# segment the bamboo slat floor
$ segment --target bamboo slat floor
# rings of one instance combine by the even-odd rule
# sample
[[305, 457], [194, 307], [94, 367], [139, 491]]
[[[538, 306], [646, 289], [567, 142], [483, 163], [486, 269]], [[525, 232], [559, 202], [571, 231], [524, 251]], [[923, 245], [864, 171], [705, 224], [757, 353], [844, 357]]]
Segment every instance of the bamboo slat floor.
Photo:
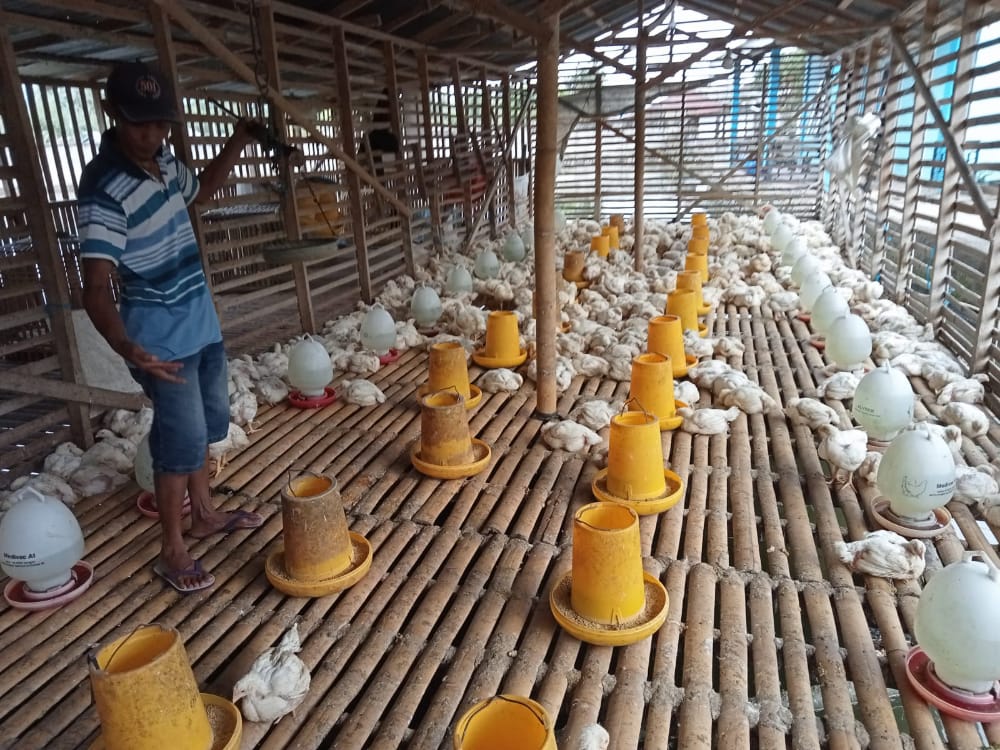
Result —
[[[470, 417], [470, 430], [494, 449], [489, 469], [467, 480], [439, 481], [412, 469], [407, 454], [421, 427], [414, 390], [426, 377], [426, 353], [413, 350], [372, 377], [389, 399], [379, 407], [363, 408], [338, 402], [317, 411], [278, 406], [263, 409], [250, 447], [231, 459], [216, 483], [225, 507], [257, 510], [267, 518], [263, 527], [194, 543], [193, 551], [219, 579], [211, 591], [181, 597], [152, 574], [158, 536], [156, 524], [136, 512], [134, 484], [109, 497], [89, 498], [76, 507], [97, 581], [82, 598], [56, 611], [28, 614], [0, 604], [0, 747], [33, 749], [87, 748], [98, 732], [84, 657], [86, 651], [152, 621], [179, 628], [201, 689], [226, 696], [255, 656], [298, 620], [313, 686], [299, 711], [274, 726], [245, 723], [243, 749], [449, 748], [455, 721], [472, 703], [501, 692], [531, 696], [549, 711], [564, 749], [586, 724], [599, 721], [610, 731], [614, 750], [680, 748], [977, 748], [1000, 741], [1000, 730], [941, 717], [910, 688], [903, 669], [921, 584], [854, 575], [837, 561], [832, 545], [876, 528], [868, 509], [874, 488], [830, 490], [811, 430], [774, 415], [739, 416], [727, 437], [663, 433], [665, 460], [688, 484], [683, 504], [640, 521], [645, 568], [665, 583], [670, 597], [668, 620], [652, 638], [620, 648], [584, 645], [559, 629], [548, 609], [548, 590], [570, 564], [572, 511], [591, 500], [590, 482], [598, 468], [577, 455], [548, 449], [540, 439], [532, 389], [487, 396]], [[281, 545], [280, 489], [290, 476], [307, 469], [337, 477], [351, 528], [367, 536], [375, 550], [372, 569], [356, 586], [337, 595], [314, 599], [289, 598], [271, 587], [262, 571], [267, 554]], [[805, 343], [808, 327], [766, 307], [752, 310], [729, 308], [709, 318], [715, 332], [740, 336], [747, 352], [729, 360], [782, 402], [799, 395], [814, 396], [824, 357]], [[990, 530], [963, 505], [952, 503], [956, 525], [928, 546], [928, 575], [960, 557], [967, 543], [998, 561]], [[558, 401], [564, 415], [580, 396], [625, 397], [627, 384], [578, 377]], [[996, 429], [988, 437], [964, 443], [971, 463], [997, 456]], [[939, 411], [925, 385], [915, 379], [920, 418]]]

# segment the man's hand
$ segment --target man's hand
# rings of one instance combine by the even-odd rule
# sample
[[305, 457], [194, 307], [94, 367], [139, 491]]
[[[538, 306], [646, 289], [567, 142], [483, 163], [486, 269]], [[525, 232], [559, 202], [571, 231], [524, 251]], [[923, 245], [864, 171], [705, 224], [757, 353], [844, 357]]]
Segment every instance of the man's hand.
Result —
[[127, 361], [139, 369], [165, 381], [176, 383], [185, 383], [185, 379], [176, 374], [184, 367], [182, 362], [164, 361], [145, 350], [139, 345], [131, 341], [126, 341], [115, 346], [115, 350]]

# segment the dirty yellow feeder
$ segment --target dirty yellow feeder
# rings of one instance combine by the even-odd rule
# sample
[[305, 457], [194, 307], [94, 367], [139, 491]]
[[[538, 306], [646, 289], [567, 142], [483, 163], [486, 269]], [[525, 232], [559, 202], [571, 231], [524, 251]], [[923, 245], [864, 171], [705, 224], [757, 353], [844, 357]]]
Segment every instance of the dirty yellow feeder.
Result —
[[520, 346], [520, 340], [517, 316], [513, 311], [491, 311], [487, 319], [485, 342], [484, 348], [477, 350], [472, 356], [475, 362], [484, 368], [511, 368], [522, 364], [527, 358], [527, 351]]
[[625, 222], [624, 215], [620, 214], [611, 214], [609, 220], [609, 225], [617, 227], [619, 231], [620, 237], [625, 231]]
[[685, 353], [681, 320], [675, 315], [654, 316], [647, 325], [647, 351], [662, 354], [670, 358], [674, 378], [685, 376], [689, 367], [697, 363], [697, 357]]
[[476, 704], [463, 714], [457, 723], [453, 737], [453, 750], [557, 750], [553, 725], [546, 711], [539, 703], [522, 696], [504, 694], [494, 696]]
[[184, 748], [190, 750], [234, 750], [239, 747], [242, 735], [242, 717], [235, 705], [221, 697], [199, 693], [179, 631], [153, 624], [140, 626], [130, 634], [90, 652], [88, 662], [91, 687], [101, 726], [101, 734], [90, 750], [162, 750], [166, 748]]
[[658, 579], [643, 570], [638, 517], [634, 509], [613, 503], [598, 502], [582, 506], [573, 516], [572, 569], [559, 580], [550, 592], [550, 608], [556, 621], [570, 634], [587, 643], [616, 646], [634, 643], [654, 634], [665, 623], [669, 600], [665, 587]]
[[704, 212], [693, 212], [691, 215], [691, 224], [693, 228], [702, 226], [707, 227], [707, 214]]
[[274, 587], [290, 596], [307, 597], [325, 596], [346, 589], [361, 580], [370, 568], [373, 555], [371, 545], [362, 535], [349, 531], [338, 487], [334, 478], [320, 474], [309, 474], [292, 479], [281, 491], [284, 548], [272, 553], [265, 562], [265, 574]]
[[665, 314], [678, 316], [681, 320], [683, 330], [694, 330], [702, 337], [707, 336], [707, 326], [698, 322], [698, 302], [694, 290], [678, 288], [668, 294]]
[[565, 281], [573, 282], [579, 287], [586, 283], [583, 278], [583, 273], [587, 256], [587, 252], [577, 251], [571, 251], [564, 254], [563, 269], [562, 275]]
[[591, 251], [596, 252], [600, 257], [607, 258], [610, 252], [610, 239], [608, 235], [592, 235], [590, 247]]
[[609, 245], [610, 249], [620, 249], [620, 241], [619, 230], [617, 226], [611, 225], [610, 224], [602, 227], [602, 234], [607, 236], [609, 239]]
[[711, 305], [705, 303], [703, 296], [702, 283], [700, 273], [696, 271], [680, 271], [677, 276], [676, 287], [678, 290], [685, 289], [691, 290], [695, 293], [696, 305], [696, 311], [699, 316], [707, 315], [711, 310]]
[[608, 466], [597, 473], [592, 483], [592, 492], [598, 499], [628, 506], [641, 515], [656, 514], [669, 509], [681, 499], [685, 487], [679, 476], [664, 467], [659, 418], [645, 410], [625, 412], [612, 417], [609, 433]]
[[429, 369], [428, 382], [417, 389], [418, 397], [454, 386], [464, 399], [466, 409], [474, 408], [481, 402], [483, 394], [480, 388], [470, 383], [465, 349], [460, 343], [453, 341], [432, 343], [429, 353]]
[[429, 394], [421, 398], [421, 431], [419, 440], [414, 443], [410, 455], [413, 466], [423, 474], [440, 479], [453, 479], [473, 476], [486, 468], [491, 458], [491, 449], [485, 442], [471, 438], [462, 396], [453, 388]]
[[685, 270], [689, 270], [698, 271], [701, 276], [703, 284], [707, 282], [709, 277], [708, 270], [708, 262], [707, 255], [693, 254], [689, 252], [685, 258]]
[[[673, 374], [672, 365], [669, 357], [663, 354], [647, 352], [633, 358], [629, 396], [646, 408], [659, 419], [659, 427], [661, 431], [677, 429], [684, 419], [676, 414], [677, 403], [674, 397]], [[683, 402], [679, 402], [681, 407], [688, 406]]]

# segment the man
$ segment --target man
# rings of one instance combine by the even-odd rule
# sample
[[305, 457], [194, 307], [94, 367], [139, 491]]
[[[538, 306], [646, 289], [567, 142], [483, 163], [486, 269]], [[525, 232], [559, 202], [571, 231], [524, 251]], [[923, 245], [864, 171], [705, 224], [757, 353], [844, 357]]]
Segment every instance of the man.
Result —
[[[103, 134], [99, 153], [83, 170], [78, 194], [79, 222], [84, 280], [84, 306], [96, 328], [126, 363], [153, 403], [154, 415], [149, 441], [153, 461], [155, 495], [160, 514], [162, 548], [154, 570], [177, 590], [185, 593], [210, 587], [216, 579], [191, 557], [182, 536], [182, 507], [187, 493], [191, 506], [190, 535], [197, 538], [262, 525], [261, 515], [242, 511], [224, 513], [211, 508], [207, 446], [226, 437], [229, 424], [227, 368], [220, 326], [202, 268], [200, 254], [187, 209], [190, 204], [206, 201], [221, 187], [245, 146], [252, 141], [248, 123], [240, 121], [221, 151], [198, 177], [163, 146], [172, 125], [181, 122], [173, 90], [160, 71], [142, 62], [118, 63], [108, 77], [103, 108], [115, 125]], [[116, 268], [121, 285], [120, 310], [115, 304], [109, 275]]]

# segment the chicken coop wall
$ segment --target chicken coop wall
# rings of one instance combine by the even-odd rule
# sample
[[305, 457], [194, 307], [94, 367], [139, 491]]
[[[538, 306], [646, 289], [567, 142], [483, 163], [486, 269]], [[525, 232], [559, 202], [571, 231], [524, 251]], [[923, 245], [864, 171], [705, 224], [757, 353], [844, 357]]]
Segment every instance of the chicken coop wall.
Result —
[[995, 227], [1000, 196], [1000, 10], [995, 3], [966, 0], [960, 3], [922, 3], [909, 10], [907, 24], [880, 32], [862, 44], [842, 50], [834, 59], [835, 83], [831, 90], [833, 140], [843, 139], [852, 115], [875, 114], [881, 127], [865, 147], [860, 181], [855, 189], [828, 175], [822, 215], [834, 238], [857, 256], [861, 267], [884, 285], [887, 297], [904, 305], [917, 319], [934, 327], [935, 335], [973, 372], [988, 375], [991, 406], [996, 409], [1000, 370], [998, 366], [998, 241]]
[[[172, 135], [173, 147], [198, 171], [220, 150], [238, 117], [262, 118], [305, 156], [305, 167], [288, 170], [274, 152], [255, 145], [244, 152], [222, 192], [194, 216], [204, 261], [231, 354], [248, 351], [307, 330], [373, 296], [392, 278], [413, 269], [414, 253], [428, 250], [447, 233], [462, 235], [481, 214], [483, 231], [496, 233], [513, 220], [513, 184], [530, 165], [530, 141], [525, 132], [515, 132], [513, 114], [532, 96], [527, 82], [504, 71], [450, 56], [442, 57], [406, 40], [368, 36], [353, 26], [346, 32], [332, 19], [279, 3], [261, 6], [255, 25], [231, 11], [202, 4], [186, 11], [203, 29], [225, 29], [227, 59], [206, 48], [186, 21], [161, 13], [98, 2], [79, 12], [32, 2], [0, 10], [1, 91], [23, 93], [0, 100], [0, 487], [32, 469], [61, 441], [89, 444], [94, 425], [105, 407], [138, 408], [139, 397], [85, 384], [73, 330], [83, 316], [75, 198], [81, 166], [94, 156], [108, 122], [100, 108], [103, 80], [112, 59], [170, 59], [185, 113], [184, 127]], [[268, 248], [298, 237], [329, 241], [332, 252], [320, 260], [294, 263], [276, 260]], [[331, 143], [356, 161], [411, 213], [407, 216], [329, 153]], [[389, 123], [403, 148], [396, 157], [374, 154], [366, 147], [368, 131]], [[258, 82], [280, 90], [294, 114], [266, 98]], [[104, 31], [94, 18], [133, 29], [123, 38]], [[61, 45], [73, 50], [73, 63], [52, 62]], [[495, 178], [497, 183], [488, 203], [485, 186]], [[305, 112], [308, 123], [291, 115]]]

